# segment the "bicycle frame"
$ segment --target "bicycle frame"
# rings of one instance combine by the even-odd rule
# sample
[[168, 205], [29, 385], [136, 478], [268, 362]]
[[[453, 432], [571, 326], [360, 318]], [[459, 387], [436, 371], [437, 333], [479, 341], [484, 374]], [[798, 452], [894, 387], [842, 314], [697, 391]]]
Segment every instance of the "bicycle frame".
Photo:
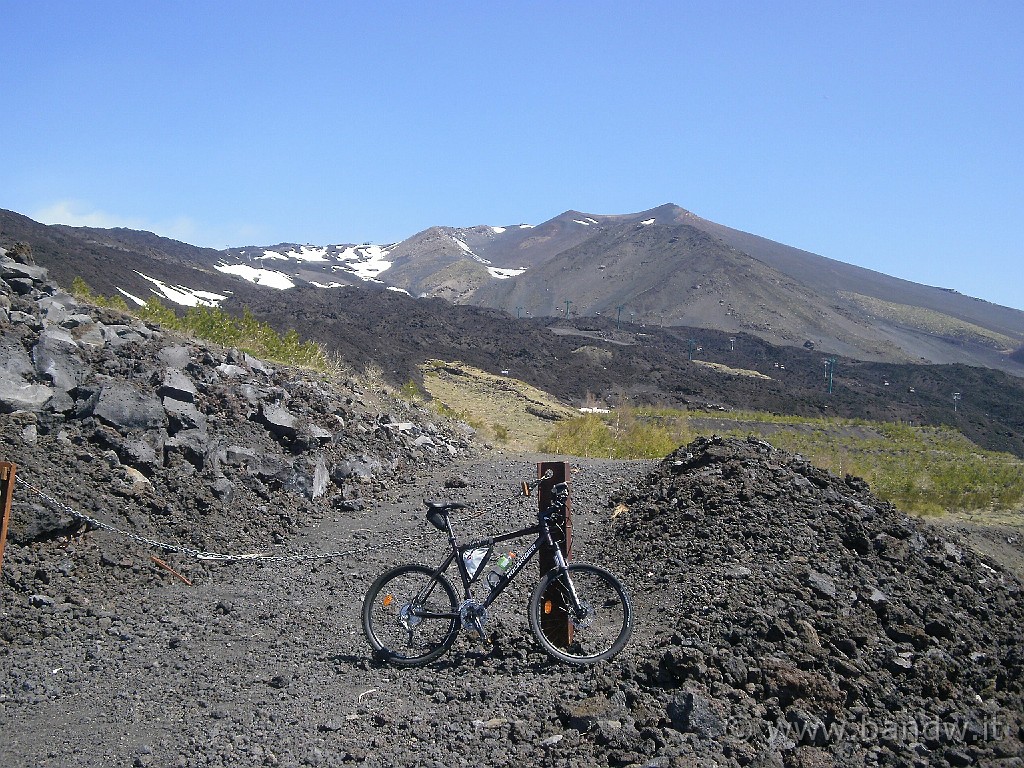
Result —
[[[491, 537], [490, 540], [495, 544], [536, 535], [536, 539], [524, 554], [517, 558], [512, 567], [491, 590], [480, 606], [486, 609], [498, 598], [542, 547], [550, 547], [554, 549], [555, 569], [564, 573], [567, 568], [567, 563], [561, 549], [556, 545], [547, 522], [548, 513], [545, 513], [537, 524]], [[464, 600], [473, 600], [471, 591], [473, 583], [460, 552], [458, 541], [447, 515], [445, 519], [449, 544], [451, 551], [434, 572], [435, 576], [445, 573], [454, 561], [460, 575], [464, 593]], [[451, 618], [453, 614], [420, 610], [416, 613], [425, 618]], [[570, 582], [569, 590], [572, 601], [578, 606], [578, 599]], [[428, 592], [437, 583], [431, 580]], [[420, 595], [425, 599], [428, 595]]]

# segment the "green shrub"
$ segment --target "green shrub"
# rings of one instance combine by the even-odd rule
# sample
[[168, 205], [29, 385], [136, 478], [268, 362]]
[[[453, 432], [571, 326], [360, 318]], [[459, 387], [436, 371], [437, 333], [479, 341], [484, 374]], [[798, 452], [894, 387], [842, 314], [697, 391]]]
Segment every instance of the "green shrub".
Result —
[[89, 286], [80, 276], [76, 276], [73, 280], [70, 287], [70, 292], [76, 297], [84, 301], [92, 300], [95, 298]]
[[188, 309], [180, 316], [152, 295], [142, 307], [130, 309], [121, 296], [106, 297], [95, 295], [83, 279], [76, 276], [71, 285], [71, 292], [81, 300], [131, 313], [146, 322], [224, 346], [237, 348], [260, 358], [275, 362], [306, 367], [324, 371], [333, 369], [321, 347], [312, 341], [303, 342], [295, 330], [291, 329], [281, 335], [268, 324], [256, 319], [248, 308], [244, 308], [240, 317], [233, 316], [219, 307], [197, 306]]
[[560, 422], [553, 429], [541, 447], [541, 451], [579, 456], [630, 459], [662, 457], [690, 439], [690, 433], [685, 412], [657, 412], [651, 409], [635, 409], [626, 407], [608, 415], [585, 414]]
[[399, 395], [404, 399], [412, 403], [426, 402], [427, 398], [427, 393], [413, 380], [411, 379], [399, 388]]

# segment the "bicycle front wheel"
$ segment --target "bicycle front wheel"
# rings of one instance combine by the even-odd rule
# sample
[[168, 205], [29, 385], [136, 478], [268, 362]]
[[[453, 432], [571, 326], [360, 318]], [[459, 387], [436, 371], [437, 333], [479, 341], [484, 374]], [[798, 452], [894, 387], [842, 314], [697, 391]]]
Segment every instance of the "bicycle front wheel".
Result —
[[459, 612], [456, 594], [447, 578], [426, 565], [409, 564], [392, 568], [383, 574], [372, 584], [365, 597], [362, 609], [362, 621], [364, 634], [380, 659], [399, 666], [417, 666], [426, 664], [442, 656], [456, 640], [459, 627]]
[[632, 633], [632, 610], [626, 591], [614, 575], [599, 567], [585, 564], [570, 564], [564, 574], [552, 569], [535, 588], [529, 604], [529, 619], [532, 632], [544, 650], [555, 659], [574, 665], [584, 665], [611, 658], [621, 651]]

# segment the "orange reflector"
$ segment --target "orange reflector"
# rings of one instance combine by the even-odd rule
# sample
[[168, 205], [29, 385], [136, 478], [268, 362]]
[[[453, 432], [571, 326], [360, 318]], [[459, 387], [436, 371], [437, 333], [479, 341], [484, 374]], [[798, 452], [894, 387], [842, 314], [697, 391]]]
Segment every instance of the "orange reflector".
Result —
[[550, 614], [552, 611], [552, 600], [545, 600], [544, 606], [543, 608], [544, 614]]
[[385, 608], [389, 606], [394, 598], [390, 593], [383, 598], [382, 604]]

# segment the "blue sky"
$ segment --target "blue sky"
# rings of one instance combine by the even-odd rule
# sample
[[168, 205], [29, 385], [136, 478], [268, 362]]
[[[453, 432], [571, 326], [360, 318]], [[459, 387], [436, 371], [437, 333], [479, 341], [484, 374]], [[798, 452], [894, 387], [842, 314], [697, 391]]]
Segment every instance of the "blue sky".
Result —
[[568, 209], [601, 214], [637, 212], [671, 201], [708, 219], [850, 263], [1024, 309], [1021, 233], [1024, 166], [1024, 2], [558, 2], [137, 2], [0, 0], [0, 104], [0, 205], [49, 223], [131, 226], [207, 246], [396, 241], [432, 225], [539, 223]]

